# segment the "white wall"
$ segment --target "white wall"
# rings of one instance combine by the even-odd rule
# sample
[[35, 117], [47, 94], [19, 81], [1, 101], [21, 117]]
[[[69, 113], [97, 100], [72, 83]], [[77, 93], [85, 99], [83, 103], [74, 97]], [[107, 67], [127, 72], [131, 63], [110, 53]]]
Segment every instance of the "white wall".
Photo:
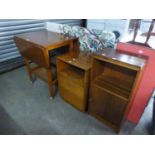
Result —
[[87, 22], [87, 27], [90, 28], [101, 29], [110, 31], [117, 30], [121, 33], [121, 36], [123, 36], [127, 28], [128, 24], [128, 20], [118, 19], [88, 19]]
[[46, 23], [46, 28], [47, 30], [59, 33], [61, 33], [60, 28], [62, 25], [63, 24], [60, 24], [52, 22], [46, 22], [45, 25]]

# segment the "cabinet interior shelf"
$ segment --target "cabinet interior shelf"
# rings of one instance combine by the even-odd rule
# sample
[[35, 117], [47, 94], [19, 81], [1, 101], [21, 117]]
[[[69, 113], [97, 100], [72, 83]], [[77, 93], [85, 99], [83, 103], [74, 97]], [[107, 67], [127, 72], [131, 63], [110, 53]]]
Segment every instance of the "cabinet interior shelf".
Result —
[[124, 82], [125, 81], [120, 81], [120, 80], [111, 76], [102, 74], [103, 75], [101, 75], [96, 78], [95, 79], [93, 83], [94, 84], [101, 88], [105, 89], [105, 91], [109, 91], [108, 92], [113, 94], [117, 96], [119, 96], [127, 100], [128, 100], [131, 90], [131, 88], [130, 83]]
[[84, 83], [84, 71], [80, 69], [73, 66], [68, 66], [68, 67], [64, 69], [64, 70], [60, 72], [60, 76], [67, 78], [69, 81], [69, 78], [72, 82], [73, 81], [78, 85], [83, 87]]

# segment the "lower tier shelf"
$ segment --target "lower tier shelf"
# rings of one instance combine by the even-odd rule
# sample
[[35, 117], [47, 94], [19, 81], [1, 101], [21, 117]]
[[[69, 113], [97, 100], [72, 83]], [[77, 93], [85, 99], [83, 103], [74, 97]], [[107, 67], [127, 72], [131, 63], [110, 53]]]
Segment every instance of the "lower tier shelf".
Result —
[[[47, 70], [43, 68], [39, 68], [34, 71], [33, 72], [36, 76], [40, 78], [46, 82], [48, 81], [47, 76]], [[53, 81], [57, 79], [56, 68], [54, 67], [51, 68], [52, 76]]]

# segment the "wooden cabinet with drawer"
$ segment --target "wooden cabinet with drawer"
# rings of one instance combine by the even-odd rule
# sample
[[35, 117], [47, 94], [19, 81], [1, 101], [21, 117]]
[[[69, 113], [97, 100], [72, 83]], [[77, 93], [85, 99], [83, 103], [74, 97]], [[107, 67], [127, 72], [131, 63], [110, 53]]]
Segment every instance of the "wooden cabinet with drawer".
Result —
[[84, 112], [87, 109], [88, 97], [89, 78], [90, 74], [91, 63], [88, 62], [90, 62], [90, 58], [88, 55], [88, 57], [83, 53], [78, 53], [80, 54], [75, 57], [73, 57], [67, 54], [62, 55], [57, 57], [57, 68], [58, 82], [59, 92], [61, 97], [69, 103], [75, 107], [79, 110]]

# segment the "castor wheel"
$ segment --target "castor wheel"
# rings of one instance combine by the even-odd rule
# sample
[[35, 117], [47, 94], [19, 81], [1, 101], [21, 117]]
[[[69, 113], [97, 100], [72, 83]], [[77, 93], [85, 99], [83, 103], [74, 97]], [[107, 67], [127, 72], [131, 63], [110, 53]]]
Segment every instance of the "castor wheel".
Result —
[[31, 81], [30, 80], [30, 84], [33, 84], [35, 82]]
[[53, 100], [53, 97], [51, 96], [48, 98], [51, 100]]

